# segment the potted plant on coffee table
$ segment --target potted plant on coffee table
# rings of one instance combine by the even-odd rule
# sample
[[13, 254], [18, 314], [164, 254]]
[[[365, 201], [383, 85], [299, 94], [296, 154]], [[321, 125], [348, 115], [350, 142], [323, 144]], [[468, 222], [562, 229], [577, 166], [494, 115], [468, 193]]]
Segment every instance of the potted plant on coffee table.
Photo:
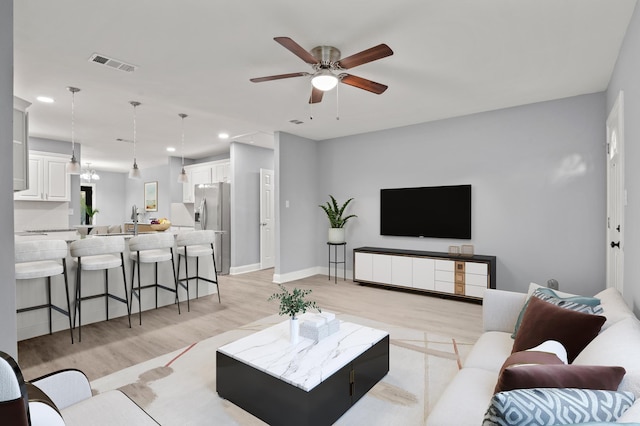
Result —
[[347, 207], [353, 198], [348, 199], [341, 207], [332, 195], [329, 195], [331, 202], [327, 201], [325, 205], [319, 205], [325, 212], [329, 220], [330, 226], [328, 237], [328, 243], [343, 243], [345, 239], [344, 227], [348, 220], [357, 216], [354, 214], [342, 217]]
[[295, 345], [298, 341], [299, 331], [299, 325], [298, 314], [303, 313], [312, 308], [321, 312], [315, 301], [306, 300], [306, 296], [312, 292], [312, 290], [306, 289], [306, 290], [295, 288], [290, 292], [288, 289], [281, 284], [278, 284], [281, 292], [272, 294], [268, 299], [269, 301], [277, 299], [280, 303], [279, 308], [279, 315], [288, 315], [290, 318], [290, 335], [291, 343]]

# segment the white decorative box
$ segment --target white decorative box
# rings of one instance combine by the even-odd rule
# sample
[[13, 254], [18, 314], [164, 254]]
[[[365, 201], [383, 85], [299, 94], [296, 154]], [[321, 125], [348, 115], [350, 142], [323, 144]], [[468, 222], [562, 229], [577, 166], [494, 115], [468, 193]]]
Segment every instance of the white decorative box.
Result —
[[340, 320], [335, 318], [335, 314], [327, 312], [315, 314], [305, 314], [302, 319], [303, 319], [300, 326], [300, 336], [313, 340], [317, 342], [330, 335], [338, 331], [340, 327]]

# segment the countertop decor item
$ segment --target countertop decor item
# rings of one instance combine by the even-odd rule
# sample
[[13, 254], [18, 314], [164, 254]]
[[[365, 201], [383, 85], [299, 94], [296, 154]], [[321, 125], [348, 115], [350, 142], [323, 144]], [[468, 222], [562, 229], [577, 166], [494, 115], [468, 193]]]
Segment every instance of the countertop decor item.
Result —
[[279, 284], [281, 292], [272, 294], [268, 299], [270, 301], [276, 299], [280, 301], [279, 310], [279, 315], [288, 315], [290, 318], [290, 339], [292, 344], [297, 344], [299, 336], [299, 324], [297, 315], [301, 313], [305, 313], [308, 309], [313, 308], [321, 312], [315, 301], [306, 300], [305, 297], [313, 291], [294, 288], [291, 292], [281, 284]]
[[341, 207], [332, 195], [329, 195], [331, 202], [327, 201], [325, 205], [319, 205], [326, 213], [329, 220], [330, 226], [328, 237], [328, 242], [333, 243], [342, 243], [345, 241], [344, 234], [344, 226], [348, 220], [357, 216], [353, 214], [343, 217], [344, 212], [349, 204], [354, 199], [352, 198], [348, 199]]

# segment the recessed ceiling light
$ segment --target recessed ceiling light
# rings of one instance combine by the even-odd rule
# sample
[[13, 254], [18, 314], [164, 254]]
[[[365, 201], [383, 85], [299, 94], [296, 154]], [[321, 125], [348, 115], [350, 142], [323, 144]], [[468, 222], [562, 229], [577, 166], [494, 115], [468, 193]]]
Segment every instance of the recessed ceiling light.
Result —
[[36, 98], [39, 102], [48, 103], [53, 103], [54, 101], [54, 99], [50, 97], [43, 96], [39, 96]]
[[227, 133], [221, 132], [223, 133], [219, 133], [218, 136], [221, 139], [227, 139], [229, 138], [229, 134]]
[[166, 150], [168, 152], [175, 152], [176, 150], [176, 148], [172, 147], [167, 147]]

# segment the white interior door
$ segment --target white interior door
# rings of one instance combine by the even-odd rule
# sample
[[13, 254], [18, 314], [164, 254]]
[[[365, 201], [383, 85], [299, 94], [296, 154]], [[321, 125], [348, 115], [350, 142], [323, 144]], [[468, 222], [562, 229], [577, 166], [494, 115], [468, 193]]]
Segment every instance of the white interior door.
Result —
[[260, 180], [261, 184], [260, 197], [260, 247], [261, 269], [274, 267], [275, 261], [274, 257], [275, 249], [274, 226], [274, 174], [273, 170], [264, 169], [260, 169]]
[[621, 294], [623, 291], [624, 249], [624, 207], [626, 203], [626, 192], [624, 186], [624, 125], [623, 102], [623, 92], [621, 91], [617, 98], [606, 122], [607, 140], [607, 246], [606, 274], [607, 287], [615, 287]]

